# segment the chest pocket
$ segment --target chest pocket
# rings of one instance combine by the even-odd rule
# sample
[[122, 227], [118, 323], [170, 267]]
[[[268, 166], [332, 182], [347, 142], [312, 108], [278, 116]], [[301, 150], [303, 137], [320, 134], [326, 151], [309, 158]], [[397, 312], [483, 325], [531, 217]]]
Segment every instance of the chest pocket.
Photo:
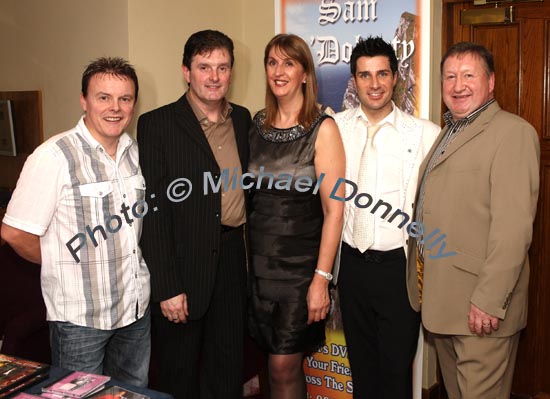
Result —
[[113, 192], [113, 187], [112, 182], [108, 181], [104, 181], [106, 182], [101, 182], [84, 184], [79, 186], [80, 195], [83, 197], [102, 198], [108, 195]]
[[146, 197], [145, 196], [146, 185], [144, 177], [140, 174], [139, 174], [126, 178], [128, 188], [130, 189], [134, 188], [136, 196], [136, 200], [142, 200]]
[[104, 224], [106, 214], [115, 214], [115, 207], [113, 195], [114, 193], [114, 188], [112, 182], [106, 181], [93, 183], [83, 184], [78, 187], [80, 195], [80, 201], [77, 201], [76, 204], [80, 203], [80, 215], [83, 219], [84, 224], [93, 228], [95, 226]]

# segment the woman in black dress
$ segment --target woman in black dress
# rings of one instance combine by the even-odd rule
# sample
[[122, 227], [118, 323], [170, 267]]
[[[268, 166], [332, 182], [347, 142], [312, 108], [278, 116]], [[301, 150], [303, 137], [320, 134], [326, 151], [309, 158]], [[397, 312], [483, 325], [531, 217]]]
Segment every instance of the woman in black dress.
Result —
[[[317, 104], [317, 86], [312, 56], [306, 43], [296, 35], [279, 34], [270, 41], [265, 50], [264, 63], [266, 74], [266, 108], [256, 114], [250, 137], [250, 152], [249, 172], [255, 176], [249, 217], [252, 291], [250, 314], [251, 333], [257, 341], [269, 354], [271, 398], [305, 398], [306, 386], [302, 366], [304, 354], [324, 345], [324, 322], [330, 306], [328, 287], [331, 278], [330, 274], [342, 231], [343, 202], [329, 198], [338, 178], [345, 175], [345, 155], [338, 129], [334, 121], [320, 110]], [[343, 186], [333, 194], [343, 197]]]

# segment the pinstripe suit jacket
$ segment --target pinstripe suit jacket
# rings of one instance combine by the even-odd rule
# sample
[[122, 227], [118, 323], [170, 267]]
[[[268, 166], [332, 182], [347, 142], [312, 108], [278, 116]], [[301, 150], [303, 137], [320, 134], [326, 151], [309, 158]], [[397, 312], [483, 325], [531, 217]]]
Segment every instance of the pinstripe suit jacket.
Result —
[[[144, 218], [141, 247], [151, 274], [151, 290], [152, 302], [159, 302], [184, 293], [188, 295], [189, 319], [197, 319], [203, 316], [208, 307], [215, 281], [221, 235], [221, 190], [217, 193], [203, 194], [204, 174], [209, 172], [213, 176], [220, 176], [220, 170], [213, 153], [200, 125], [184, 95], [175, 102], [146, 113], [140, 116], [137, 128], [140, 162], [147, 187], [149, 214]], [[252, 117], [246, 108], [231, 103], [232, 109], [231, 115], [240, 159], [243, 170], [247, 171], [248, 155], [248, 134]], [[177, 178], [188, 178], [192, 185], [192, 191], [188, 198], [181, 202], [172, 202], [167, 195], [167, 187]]]

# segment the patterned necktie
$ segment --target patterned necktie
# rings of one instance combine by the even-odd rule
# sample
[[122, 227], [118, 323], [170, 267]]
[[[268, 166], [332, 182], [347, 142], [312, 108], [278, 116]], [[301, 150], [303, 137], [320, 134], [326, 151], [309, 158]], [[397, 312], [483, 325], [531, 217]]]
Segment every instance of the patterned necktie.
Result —
[[[360, 161], [360, 168], [358, 180], [358, 192], [363, 193], [368, 193], [374, 199], [374, 194], [376, 190], [377, 162], [376, 151], [373, 144], [374, 138], [381, 126], [367, 126], [367, 142], [363, 150]], [[374, 215], [370, 213], [367, 208], [361, 209], [355, 209], [353, 232], [353, 240], [360, 252], [364, 252], [371, 247], [374, 242], [374, 228], [375, 224]]]
[[419, 299], [419, 304], [422, 304], [423, 282], [424, 263], [423, 259], [420, 254], [419, 248], [417, 246], [416, 251], [416, 261], [417, 275], [417, 279]]

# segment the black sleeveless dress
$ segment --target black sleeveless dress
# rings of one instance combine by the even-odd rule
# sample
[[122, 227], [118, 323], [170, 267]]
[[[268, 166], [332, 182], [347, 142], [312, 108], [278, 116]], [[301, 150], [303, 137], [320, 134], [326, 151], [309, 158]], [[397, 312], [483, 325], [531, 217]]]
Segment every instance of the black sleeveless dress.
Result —
[[248, 221], [250, 236], [251, 299], [249, 309], [249, 326], [251, 334], [264, 350], [273, 354], [288, 354], [313, 351], [323, 345], [325, 340], [324, 321], [307, 325], [308, 312], [306, 297], [317, 263], [323, 220], [323, 216], [319, 194], [314, 192], [317, 181], [314, 165], [315, 143], [320, 124], [327, 116], [321, 112], [308, 132], [299, 126], [288, 129], [262, 129], [261, 125], [265, 117], [265, 111], [260, 111], [254, 118], [254, 123], [249, 137], [250, 147], [249, 172], [255, 175]]

